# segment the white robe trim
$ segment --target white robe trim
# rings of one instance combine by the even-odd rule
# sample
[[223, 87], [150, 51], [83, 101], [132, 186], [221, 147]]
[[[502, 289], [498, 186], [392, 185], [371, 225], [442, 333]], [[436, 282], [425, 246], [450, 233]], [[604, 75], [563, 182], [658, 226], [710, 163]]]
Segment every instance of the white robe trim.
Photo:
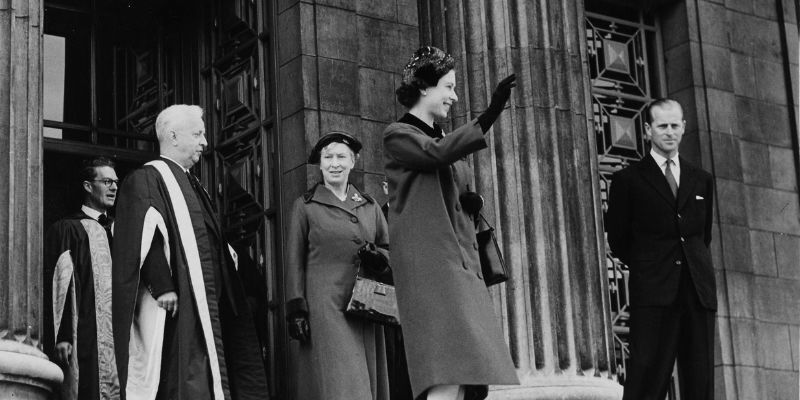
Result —
[[76, 296], [74, 278], [74, 265], [70, 250], [67, 250], [60, 255], [56, 263], [53, 279], [53, 305], [54, 339], [57, 344], [57, 338], [66, 304], [67, 293], [69, 292], [71, 300], [69, 305], [72, 313], [72, 343], [73, 350], [69, 362], [69, 367], [65, 369], [64, 383], [60, 387], [61, 396], [66, 399], [77, 399], [79, 371], [77, 359], [77, 317]]
[[188, 208], [183, 194], [175, 177], [166, 163], [160, 160], [155, 160], [145, 164], [156, 168], [159, 172], [166, 185], [174, 212], [180, 237], [180, 241], [185, 255], [198, 315], [202, 328], [208, 355], [212, 378], [214, 397], [218, 400], [224, 400], [219, 364], [211, 322], [198, 248]]
[[[111, 269], [112, 257], [106, 231], [98, 221], [90, 218], [85, 218], [80, 221], [87, 234], [89, 246], [95, 297], [95, 311], [98, 376], [98, 391], [100, 400], [116, 400], [120, 399], [119, 384], [114, 351], [113, 340], [111, 297], [112, 290], [111, 285]], [[81, 352], [77, 345], [73, 347], [73, 352]]]
[[[136, 305], [130, 333], [128, 369], [128, 379], [126, 387], [126, 398], [130, 400], [148, 400], [155, 399], [159, 384], [164, 331], [166, 316], [166, 311], [159, 306], [146, 287], [138, 284]], [[146, 213], [144, 219], [142, 239], [140, 249], [140, 270], [150, 248], [157, 229], [164, 239], [164, 253], [169, 263], [170, 257], [170, 250], [167, 238], [169, 237], [163, 217], [156, 209], [151, 207]]]

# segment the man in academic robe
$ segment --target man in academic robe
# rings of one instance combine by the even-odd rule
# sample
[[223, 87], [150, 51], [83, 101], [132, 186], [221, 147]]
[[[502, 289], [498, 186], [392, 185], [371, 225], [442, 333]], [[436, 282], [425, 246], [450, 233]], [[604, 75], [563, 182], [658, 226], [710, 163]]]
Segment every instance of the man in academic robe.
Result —
[[236, 254], [226, 242], [211, 198], [189, 169], [198, 162], [207, 145], [201, 107], [174, 104], [162, 111], [156, 119], [156, 129], [161, 157], [132, 172], [121, 185], [115, 230], [118, 245], [114, 249], [113, 287], [114, 333], [122, 399], [165, 399], [192, 400], [263, 399], [268, 395], [265, 371], [251, 313], [236, 268]]
[[606, 217], [609, 244], [614, 255], [629, 266], [630, 316], [630, 356], [623, 396], [623, 400], [661, 400], [665, 398], [676, 357], [682, 400], [712, 400], [714, 393], [714, 336], [715, 312], [717, 305], [715, 280], [709, 247], [712, 233], [713, 179], [709, 173], [693, 165], [677, 154], [685, 126], [682, 107], [675, 100], [661, 99], [651, 103], [647, 111], [645, 129], [651, 144], [651, 152], [640, 161], [614, 174], [610, 188], [609, 207]]
[[118, 183], [113, 162], [106, 158], [100, 157], [85, 162], [80, 174], [83, 193], [83, 202], [81, 210], [54, 223], [45, 234], [43, 284], [43, 349], [50, 358], [60, 365], [64, 373], [64, 380], [58, 393], [62, 400], [93, 400], [120, 399], [112, 335], [111, 298], [111, 222], [107, 212], [115, 203]]

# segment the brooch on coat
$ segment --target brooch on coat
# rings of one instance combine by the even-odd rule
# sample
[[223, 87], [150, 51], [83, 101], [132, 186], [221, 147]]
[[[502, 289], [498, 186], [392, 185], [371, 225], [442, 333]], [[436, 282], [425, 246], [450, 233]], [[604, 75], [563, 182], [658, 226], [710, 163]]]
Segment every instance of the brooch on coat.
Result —
[[358, 193], [354, 193], [351, 198], [353, 201], [357, 202], [361, 202], [363, 199]]

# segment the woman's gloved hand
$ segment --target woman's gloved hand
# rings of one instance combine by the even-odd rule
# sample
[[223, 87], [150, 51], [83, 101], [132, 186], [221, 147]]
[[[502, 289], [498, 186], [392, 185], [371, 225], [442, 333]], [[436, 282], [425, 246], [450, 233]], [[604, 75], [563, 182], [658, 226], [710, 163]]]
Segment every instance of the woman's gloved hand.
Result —
[[491, 101], [486, 111], [478, 117], [478, 122], [485, 134], [491, 126], [503, 110], [511, 94], [511, 89], [516, 86], [516, 78], [515, 74], [511, 74], [500, 82], [492, 95]]
[[301, 343], [307, 343], [310, 339], [310, 327], [306, 313], [295, 313], [287, 318], [289, 336], [294, 339], [297, 340]]
[[374, 243], [370, 242], [366, 242], [358, 251], [357, 254], [361, 262], [361, 266], [365, 271], [374, 275], [379, 276], [387, 272], [389, 265], [387, 257], [379, 251]]
[[470, 215], [475, 216], [480, 212], [484, 204], [484, 200], [483, 197], [475, 192], [463, 192], [459, 197], [459, 201], [461, 205], [463, 211]]

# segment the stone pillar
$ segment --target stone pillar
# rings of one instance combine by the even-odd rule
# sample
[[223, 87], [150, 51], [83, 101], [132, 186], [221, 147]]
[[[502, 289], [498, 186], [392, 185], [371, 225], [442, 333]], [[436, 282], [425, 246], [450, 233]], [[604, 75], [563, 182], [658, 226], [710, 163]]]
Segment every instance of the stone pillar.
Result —
[[0, 256], [4, 257], [0, 265], [0, 399], [48, 399], [54, 385], [59, 384], [63, 378], [62, 371], [38, 350], [41, 303], [42, 223], [41, 203], [42, 101], [42, 4], [40, 0], [0, 0], [0, 158], [0, 217]]
[[483, 211], [496, 222], [505, 256], [511, 268], [512, 280], [492, 288], [498, 316], [505, 326], [510, 349], [523, 385], [519, 387], [493, 387], [490, 399], [620, 399], [623, 388], [616, 381], [604, 255], [594, 133], [591, 117], [582, 2], [545, 0], [535, 2], [506, 0], [491, 1], [420, 0], [420, 26], [422, 41], [445, 49], [456, 58], [460, 100], [453, 109], [453, 125], [459, 125], [483, 112], [498, 81], [515, 71], [519, 82], [508, 108], [494, 126], [489, 150], [478, 152], [474, 158], [476, 185], [487, 200]]

